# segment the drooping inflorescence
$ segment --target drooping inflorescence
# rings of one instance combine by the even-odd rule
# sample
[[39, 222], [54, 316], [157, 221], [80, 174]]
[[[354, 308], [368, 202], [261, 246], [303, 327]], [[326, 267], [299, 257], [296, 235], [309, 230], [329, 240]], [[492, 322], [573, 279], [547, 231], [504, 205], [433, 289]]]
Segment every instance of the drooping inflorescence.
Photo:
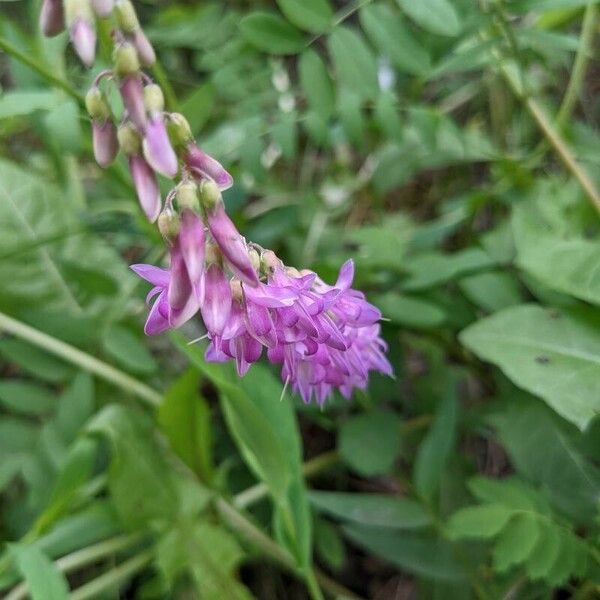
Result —
[[[168, 246], [170, 258], [168, 270], [145, 264], [132, 265], [132, 270], [153, 285], [146, 300], [152, 304], [144, 331], [151, 336], [179, 326], [200, 313], [209, 342], [205, 357], [209, 361], [235, 361], [240, 377], [261, 357], [264, 349], [270, 362], [281, 365], [281, 379], [305, 400], [323, 403], [336, 388], [348, 399], [354, 388], [365, 389], [370, 370], [392, 376], [392, 368], [385, 355], [387, 347], [380, 335], [380, 311], [366, 300], [363, 293], [351, 288], [355, 266], [350, 259], [342, 267], [335, 285], [327, 285], [314, 272], [285, 266], [275, 254], [245, 240], [227, 215], [221, 192], [233, 186], [233, 179], [220, 163], [197, 147], [184, 115], [166, 112], [162, 90], [141, 69], [154, 63], [155, 53], [140, 26], [131, 0], [44, 0], [40, 17], [41, 30], [47, 35], [55, 35], [67, 27], [74, 47], [85, 67], [94, 64], [96, 38], [94, 17], [113, 19], [113, 68], [98, 75], [85, 100], [92, 122], [94, 156], [101, 168], [112, 164], [120, 150], [126, 155], [139, 202], [147, 218], [157, 224]], [[112, 85], [118, 89], [124, 105], [123, 115], [116, 121], [103, 88]], [[177, 181], [163, 203], [155, 173]]]

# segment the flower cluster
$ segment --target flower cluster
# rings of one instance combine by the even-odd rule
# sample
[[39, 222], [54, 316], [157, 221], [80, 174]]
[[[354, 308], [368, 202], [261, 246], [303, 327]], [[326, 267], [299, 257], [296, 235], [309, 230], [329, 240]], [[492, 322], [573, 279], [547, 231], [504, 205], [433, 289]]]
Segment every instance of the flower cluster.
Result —
[[[162, 90], [141, 69], [156, 62], [154, 50], [141, 29], [131, 0], [43, 0], [40, 24], [45, 35], [55, 35], [67, 27], [76, 53], [88, 68], [94, 63], [96, 42], [95, 17], [113, 20], [113, 69], [99, 73], [86, 97], [86, 106], [92, 120], [94, 158], [102, 168], [112, 164], [120, 149], [126, 155], [139, 202], [148, 220], [156, 221], [170, 251], [169, 270], [143, 264], [132, 265], [133, 271], [153, 285], [146, 301], [152, 304], [144, 331], [151, 336], [180, 326], [199, 313], [205, 325], [209, 342], [205, 358], [210, 361], [235, 361], [240, 377], [261, 357], [264, 349], [270, 362], [281, 365], [281, 379], [308, 402], [314, 399], [321, 405], [335, 388], [348, 398], [354, 388], [365, 389], [370, 370], [392, 375], [392, 369], [385, 355], [387, 348], [380, 335], [380, 312], [366, 300], [364, 294], [351, 288], [354, 264], [350, 260], [343, 265], [335, 285], [327, 285], [314, 272], [286, 267], [273, 252], [246, 242], [227, 215], [221, 193], [233, 185], [233, 179], [220, 163], [202, 151], [194, 142], [187, 120], [179, 113], [166, 112]], [[111, 85], [118, 88], [124, 108], [117, 125], [107, 95]], [[179, 180], [162, 203], [156, 174]]]

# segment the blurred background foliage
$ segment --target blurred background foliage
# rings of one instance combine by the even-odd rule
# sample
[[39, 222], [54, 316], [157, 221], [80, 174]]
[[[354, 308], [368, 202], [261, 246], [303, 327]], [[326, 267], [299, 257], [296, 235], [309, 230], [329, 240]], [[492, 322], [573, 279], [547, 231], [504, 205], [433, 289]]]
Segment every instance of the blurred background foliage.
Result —
[[137, 3], [144, 26], [162, 61], [152, 74], [167, 89], [169, 107], [185, 112], [202, 147], [223, 162], [237, 180], [224, 199], [245, 237], [277, 251], [287, 264], [314, 269], [329, 281], [347, 256], [357, 261], [357, 283], [382, 310], [396, 380], [374, 377], [369, 390], [346, 402], [336, 397], [321, 410], [282, 393], [279, 379], [265, 366], [256, 365], [242, 381], [226, 366], [205, 364], [202, 346], [186, 344], [203, 333], [197, 323], [169, 337], [143, 338], [144, 290], [126, 267], [130, 263], [162, 260], [162, 240], [139, 212], [123, 161], [103, 172], [91, 159], [90, 125], [81, 108], [82, 95], [99, 69], [110, 67], [108, 23], [99, 23], [101, 62], [92, 73], [82, 71], [63, 35], [48, 41], [37, 32], [37, 1], [2, 2], [0, 22], [0, 398], [0, 578], [3, 598], [45, 600], [100, 598], [286, 598], [327, 597], [410, 598], [595, 598], [599, 593], [600, 401], [600, 198], [596, 38], [597, 3], [584, 0], [305, 0]]

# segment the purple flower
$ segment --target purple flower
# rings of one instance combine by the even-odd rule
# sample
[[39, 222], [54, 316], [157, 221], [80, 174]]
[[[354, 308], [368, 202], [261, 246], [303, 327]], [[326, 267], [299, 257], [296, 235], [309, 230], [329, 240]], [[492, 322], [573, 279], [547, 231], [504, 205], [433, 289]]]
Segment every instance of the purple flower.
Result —
[[182, 211], [179, 235], [179, 244], [185, 265], [192, 283], [197, 289], [199, 294], [202, 281], [201, 282], [204, 269], [205, 247], [205, 226], [200, 216], [190, 209], [187, 208]]
[[140, 204], [143, 210], [150, 222], [156, 221], [161, 209], [161, 200], [160, 193], [155, 173], [142, 156], [136, 155], [129, 155], [129, 167]]
[[96, 120], [92, 120], [92, 127], [93, 149], [95, 160], [100, 166], [104, 168], [108, 166], [113, 162], [117, 155], [119, 150], [119, 143], [117, 137], [117, 132], [114, 124], [110, 119], [103, 122]]
[[177, 157], [171, 145], [163, 118], [160, 113], [154, 113], [146, 124], [145, 135], [143, 142], [143, 152], [146, 160], [153, 169], [166, 177], [173, 178], [177, 174], [178, 168], [178, 164]]
[[216, 183], [220, 191], [228, 190], [233, 184], [233, 178], [224, 168], [219, 162], [204, 152], [194, 143], [188, 143], [183, 159], [189, 169], [199, 180], [210, 179]]
[[144, 133], [146, 128], [147, 119], [146, 118], [146, 111], [144, 103], [144, 94], [142, 81], [138, 73], [131, 73], [122, 78], [120, 85], [120, 90], [124, 105], [128, 113], [129, 117], [140, 133]]
[[96, 36], [96, 31], [93, 23], [86, 19], [82, 18], [76, 18], [71, 25], [69, 29], [70, 37], [76, 52], [84, 65], [89, 68], [93, 65], [95, 58]]
[[231, 286], [221, 267], [218, 264], [214, 263], [208, 266], [204, 275], [203, 290], [203, 295], [201, 309], [201, 314], [206, 328], [212, 339], [219, 339], [223, 334], [231, 313], [232, 303], [232, 295]]
[[48, 37], [56, 36], [64, 30], [65, 26], [64, 12], [62, 0], [43, 0], [39, 20], [40, 28], [43, 34]]
[[207, 218], [209, 230], [223, 255], [230, 269], [243, 281], [251, 286], [258, 286], [258, 277], [250, 259], [245, 241], [231, 220], [226, 213], [222, 202], [218, 202], [216, 206], [212, 209], [207, 211]]
[[146, 67], [152, 66], [156, 61], [156, 54], [150, 42], [142, 30], [138, 29], [133, 35], [133, 44], [136, 50], [141, 63]]

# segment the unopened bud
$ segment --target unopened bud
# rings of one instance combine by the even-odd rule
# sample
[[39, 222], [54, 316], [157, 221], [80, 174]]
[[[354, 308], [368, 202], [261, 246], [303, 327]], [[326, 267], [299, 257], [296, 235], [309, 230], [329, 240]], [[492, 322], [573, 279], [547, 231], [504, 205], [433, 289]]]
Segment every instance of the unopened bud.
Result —
[[114, 70], [119, 77], [123, 77], [132, 74], [136, 73], [140, 70], [140, 65], [137, 53], [135, 48], [132, 44], [125, 42], [116, 47], [113, 53]]
[[80, 59], [85, 66], [89, 68], [93, 65], [95, 59], [96, 43], [96, 32], [94, 22], [85, 18], [76, 18], [69, 28], [70, 37], [74, 48]]
[[145, 132], [147, 122], [144, 101], [144, 97], [142, 79], [138, 73], [127, 75], [121, 79], [120, 86], [121, 96], [129, 117], [141, 133]]
[[89, 0], [64, 0], [63, 4], [65, 20], [66, 24], [69, 28], [74, 25], [76, 21], [82, 19], [91, 23], [93, 22], [93, 14]]
[[144, 87], [144, 104], [147, 112], [151, 114], [158, 112], [162, 112], [164, 109], [164, 95], [159, 85], [155, 84], [150, 84]]
[[103, 18], [108, 18], [112, 13], [114, 6], [114, 0], [91, 0], [91, 5], [94, 12], [98, 17]]
[[198, 194], [198, 187], [194, 182], [188, 181], [180, 184], [177, 188], [176, 193], [176, 197], [179, 208], [183, 210], [184, 208], [190, 209], [195, 212], [199, 211], [200, 206]]
[[135, 127], [130, 123], [126, 123], [118, 128], [117, 137], [118, 137], [119, 145], [125, 154], [130, 155], [139, 155], [141, 152], [141, 138]]
[[94, 85], [88, 91], [85, 98], [85, 103], [88, 114], [92, 119], [104, 121], [111, 117], [111, 113], [110, 108], [103, 92], [98, 87]]
[[190, 126], [186, 118], [181, 113], [170, 113], [168, 117], [167, 128], [171, 139], [175, 146], [180, 146], [187, 145], [193, 138]]
[[140, 26], [134, 6], [129, 0], [120, 0], [115, 4], [118, 26], [126, 33], [133, 33], [141, 28]]
[[43, 0], [39, 20], [40, 28], [43, 34], [48, 37], [56, 36], [64, 30], [64, 12], [62, 0]]
[[109, 119], [104, 122], [94, 121], [92, 125], [93, 139], [93, 151], [96, 161], [101, 167], [105, 168], [111, 164], [118, 154], [119, 146], [116, 129], [114, 123]]
[[158, 218], [158, 229], [165, 239], [173, 239], [178, 235], [180, 227], [180, 218], [175, 212], [169, 209], [165, 209], [160, 214]]
[[152, 66], [156, 61], [156, 55], [153, 47], [141, 28], [133, 34], [133, 43], [135, 47], [141, 63], [146, 67]]
[[259, 271], [261, 266], [261, 258], [258, 252], [255, 248], [250, 248], [248, 252], [249, 257], [252, 264], [252, 265], [256, 271]]
[[203, 180], [200, 185], [200, 200], [203, 207], [209, 211], [215, 208], [218, 204], [222, 203], [222, 195], [216, 183], [211, 180]]

